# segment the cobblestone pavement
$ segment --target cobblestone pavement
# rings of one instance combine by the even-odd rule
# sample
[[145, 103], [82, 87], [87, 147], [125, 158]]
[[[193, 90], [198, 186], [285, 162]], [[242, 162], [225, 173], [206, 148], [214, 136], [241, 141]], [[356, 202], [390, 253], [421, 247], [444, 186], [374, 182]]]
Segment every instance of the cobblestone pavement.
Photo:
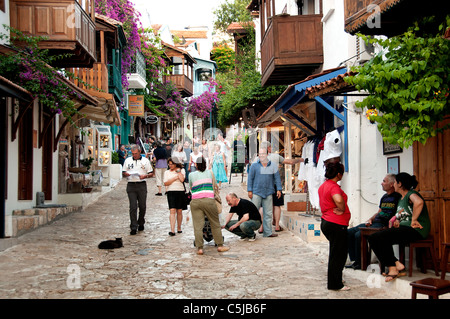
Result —
[[[193, 245], [193, 230], [191, 224], [183, 224], [183, 233], [172, 237], [168, 236], [169, 229], [169, 213], [165, 196], [153, 196], [157, 191], [154, 178], [148, 182], [149, 194], [145, 230], [134, 236], [129, 235], [128, 201], [125, 190], [126, 184], [123, 180], [111, 191], [101, 197], [82, 212], [74, 213], [53, 223], [20, 237], [17, 245], [0, 252], [0, 294], [2, 298], [65, 299], [151, 298], [172, 299], [229, 299], [240, 298], [263, 299], [303, 299], [307, 298], [322, 299], [389, 299], [404, 298], [393, 290], [369, 288], [365, 281], [345, 274], [346, 284], [353, 289], [344, 293], [326, 290], [327, 249], [316, 249], [288, 231], [282, 231], [277, 238], [264, 238], [258, 234], [255, 242], [242, 241], [224, 229], [225, 244], [231, 248], [228, 252], [218, 253], [213, 242], [206, 243], [203, 256], [198, 256]], [[228, 192], [233, 191], [246, 198], [245, 188], [241, 186], [240, 178], [234, 178], [233, 183], [223, 185], [221, 193], [224, 200]], [[122, 236], [124, 244], [123, 248], [112, 250], [101, 250], [96, 247], [101, 241]]]

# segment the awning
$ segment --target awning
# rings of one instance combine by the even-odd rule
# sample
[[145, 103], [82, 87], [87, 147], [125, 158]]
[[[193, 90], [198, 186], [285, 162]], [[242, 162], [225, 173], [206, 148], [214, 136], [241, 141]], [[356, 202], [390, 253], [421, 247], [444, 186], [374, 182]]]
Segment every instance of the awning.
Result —
[[[323, 83], [331, 80], [339, 76], [346, 74], [347, 70], [345, 67], [339, 68], [326, 70], [318, 74], [309, 76], [305, 80], [288, 86], [288, 87], [280, 96], [257, 120], [257, 124], [263, 124], [260, 126], [266, 126], [277, 119], [284, 114], [289, 114], [294, 117], [293, 112], [290, 112], [291, 108], [299, 104], [300, 102], [309, 100], [308, 94], [312, 92], [307, 90]], [[299, 122], [303, 125], [304, 119]], [[311, 131], [312, 127], [309, 127], [309, 131]]]
[[[320, 106], [330, 112], [343, 123], [342, 130], [344, 134], [344, 150], [345, 168], [348, 169], [348, 138], [347, 115], [347, 110], [344, 106], [343, 114], [337, 110], [324, 99], [320, 96], [320, 90], [324, 93], [330, 94], [330, 90], [321, 90], [321, 88], [326, 88], [332, 84], [344, 82], [343, 78], [346, 74], [348, 75], [346, 67], [326, 70], [318, 74], [310, 76], [303, 81], [290, 85], [283, 93], [257, 120], [258, 126], [266, 126], [280, 118], [284, 121], [288, 121], [296, 126], [301, 130], [309, 135], [314, 135], [318, 133], [315, 127], [304, 118], [301, 114], [301, 108], [307, 108], [309, 104], [316, 102], [315, 105]], [[348, 87], [344, 89], [350, 90]]]
[[121, 125], [121, 121], [120, 117], [114, 98], [109, 99], [101, 98], [96, 98], [99, 104], [95, 105], [90, 105], [88, 104], [82, 108], [78, 111], [88, 119], [101, 122], [108, 124], [120, 126]]
[[87, 119], [120, 126], [121, 122], [120, 118], [114, 98], [112, 94], [103, 92], [97, 92], [93, 90], [85, 90], [80, 88], [66, 78], [61, 79], [75, 92], [79, 94], [82, 98], [81, 100], [75, 97], [73, 99], [78, 109], [79, 113], [86, 117]]

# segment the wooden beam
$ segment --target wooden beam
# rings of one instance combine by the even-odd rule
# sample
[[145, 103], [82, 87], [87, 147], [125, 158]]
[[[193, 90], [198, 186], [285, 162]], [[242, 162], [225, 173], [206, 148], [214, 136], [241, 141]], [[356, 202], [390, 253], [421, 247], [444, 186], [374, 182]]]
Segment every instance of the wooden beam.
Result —
[[[16, 139], [17, 135], [17, 132], [18, 128], [20, 125], [27, 110], [31, 107], [31, 109], [33, 108], [34, 100], [31, 101], [31, 102], [24, 107], [21, 107], [21, 104], [24, 105], [21, 103], [19, 101], [19, 114], [16, 120], [12, 119], [11, 134], [11, 142], [12, 142]], [[14, 104], [13, 107], [14, 109]]]

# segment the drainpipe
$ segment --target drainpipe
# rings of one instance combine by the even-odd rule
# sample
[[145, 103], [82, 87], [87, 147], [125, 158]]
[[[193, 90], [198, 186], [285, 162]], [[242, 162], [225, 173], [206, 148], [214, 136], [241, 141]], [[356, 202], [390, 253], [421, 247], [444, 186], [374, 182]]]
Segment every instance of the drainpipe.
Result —
[[7, 108], [6, 107], [1, 110], [2, 114], [0, 116], [1, 123], [0, 134], [0, 155], [1, 153], [0, 160], [0, 171], [1, 169], [0, 176], [0, 238], [5, 238], [5, 209], [6, 187], [6, 171], [7, 155], [6, 148], [7, 142], [6, 135], [7, 119], [6, 112]]
[[[356, 175], [355, 177], [356, 183], [355, 196], [356, 206], [358, 210], [359, 214], [359, 220], [361, 220], [361, 214], [362, 210], [361, 203], [361, 162], [362, 158], [361, 149], [361, 112], [355, 112], [356, 116], [355, 122], [356, 122], [355, 128], [356, 136], [355, 147], [356, 149], [354, 153], [358, 157], [355, 162], [356, 167], [355, 168]], [[347, 99], [347, 97], [344, 98]], [[356, 222], [358, 224], [360, 223]]]

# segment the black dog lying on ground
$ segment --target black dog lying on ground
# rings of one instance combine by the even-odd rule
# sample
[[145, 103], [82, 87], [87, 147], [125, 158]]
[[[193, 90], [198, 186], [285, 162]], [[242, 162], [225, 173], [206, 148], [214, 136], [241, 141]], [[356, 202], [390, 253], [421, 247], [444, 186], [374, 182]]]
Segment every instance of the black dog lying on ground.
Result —
[[117, 238], [114, 240], [108, 240], [101, 242], [98, 246], [99, 249], [112, 249], [124, 247], [123, 246], [122, 238]]

